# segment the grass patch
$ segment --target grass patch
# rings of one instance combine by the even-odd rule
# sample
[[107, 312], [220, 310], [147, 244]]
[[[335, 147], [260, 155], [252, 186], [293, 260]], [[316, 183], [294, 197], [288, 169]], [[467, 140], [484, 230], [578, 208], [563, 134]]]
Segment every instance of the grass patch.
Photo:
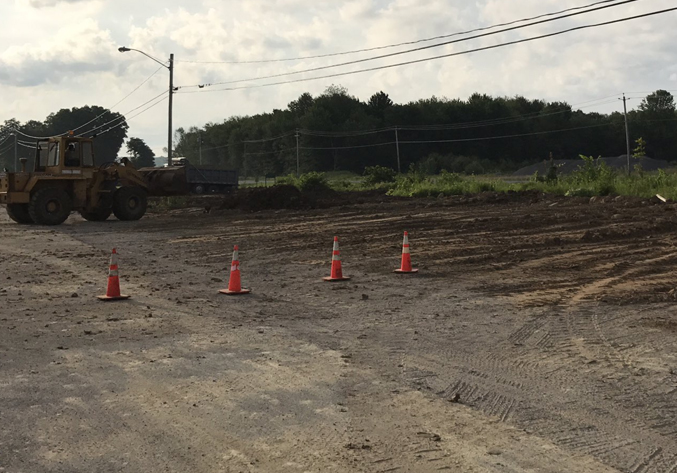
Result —
[[581, 156], [582, 160], [577, 171], [568, 176], [543, 178], [535, 175], [526, 183], [509, 183], [499, 178], [489, 178], [485, 176], [464, 176], [459, 174], [443, 172], [437, 176], [425, 176], [412, 168], [407, 174], [398, 176], [394, 185], [389, 191], [389, 195], [415, 197], [431, 197], [470, 194], [485, 192], [497, 192], [537, 190], [542, 192], [559, 195], [589, 197], [595, 196], [622, 195], [648, 198], [658, 194], [668, 199], [677, 200], [677, 174], [663, 171], [649, 174], [637, 168], [631, 176], [615, 170], [607, 166], [602, 160]]
[[154, 211], [161, 212], [165, 211], [185, 208], [189, 206], [190, 202], [190, 196], [172, 196], [168, 197], [156, 197], [149, 199], [148, 206], [149, 211]]

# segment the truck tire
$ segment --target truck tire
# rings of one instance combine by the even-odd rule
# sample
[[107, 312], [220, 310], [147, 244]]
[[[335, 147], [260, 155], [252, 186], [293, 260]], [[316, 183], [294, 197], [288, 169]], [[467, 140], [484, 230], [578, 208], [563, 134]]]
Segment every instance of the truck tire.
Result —
[[104, 221], [108, 219], [112, 212], [112, 208], [101, 208], [95, 210], [91, 212], [84, 211], [80, 211], [81, 216], [88, 221]]
[[65, 190], [57, 188], [45, 188], [37, 190], [32, 196], [28, 208], [29, 215], [35, 223], [43, 225], [58, 225], [62, 223], [67, 219], [71, 212], [73, 203], [71, 198]]
[[201, 195], [205, 193], [205, 186], [202, 184], [195, 184], [192, 189], [192, 193], [197, 195]]
[[139, 220], [145, 214], [147, 206], [147, 195], [145, 190], [139, 187], [122, 187], [114, 193], [113, 202], [113, 214], [120, 220], [126, 221]]
[[7, 204], [7, 213], [10, 218], [15, 222], [19, 224], [30, 224], [34, 223], [29, 213], [28, 208], [28, 204]]

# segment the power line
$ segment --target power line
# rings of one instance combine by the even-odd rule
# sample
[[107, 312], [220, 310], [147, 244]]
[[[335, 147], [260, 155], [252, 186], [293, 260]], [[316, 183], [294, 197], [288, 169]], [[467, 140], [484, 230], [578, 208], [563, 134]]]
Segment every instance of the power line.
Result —
[[[161, 66], [141, 83], [124, 97], [116, 103], [110, 107], [102, 113], [89, 121], [77, 127], [70, 131], [74, 132], [90, 124], [97, 120], [103, 116], [107, 113], [112, 113], [112, 109], [119, 105], [133, 94], [159, 72], [164, 66]], [[60, 134], [64, 135], [65, 133]]]
[[400, 144], [438, 143], [446, 143], [463, 142], [476, 141], [491, 140], [511, 138], [533, 136], [554, 133], [596, 128], [613, 125], [614, 124], [610, 122], [601, 124], [555, 130], [508, 135], [485, 137], [461, 139], [439, 140], [413, 141], [399, 141]]
[[283, 81], [264, 84], [249, 85], [234, 87], [183, 92], [176, 93], [198, 93], [228, 91], [257, 88], [266, 87], [324, 79], [344, 76], [386, 69], [425, 62], [445, 58], [459, 56], [482, 51], [490, 50], [552, 37], [572, 32], [620, 23], [637, 19], [663, 14], [677, 10], [677, 6], [673, 8], [666, 9], [619, 19], [593, 24], [579, 26], [556, 32], [537, 36], [464, 51], [435, 56], [392, 64], [353, 71], [337, 73], [320, 76]]
[[[548, 117], [568, 113], [575, 113], [574, 106], [569, 106], [570, 108], [554, 112], [544, 113], [542, 111], [519, 115], [472, 122], [465, 122], [449, 124], [431, 125], [395, 125], [383, 128], [370, 130], [340, 132], [342, 131], [322, 131], [302, 129], [298, 131], [304, 135], [322, 137], [351, 137], [368, 135], [394, 131], [396, 129], [406, 131], [437, 131], [474, 128], [515, 123], [528, 120]], [[595, 101], [583, 102], [592, 104], [576, 108], [580, 109], [599, 106], [617, 102], [614, 95], [614, 100], [610, 101], [604, 98], [596, 100], [601, 103], [590, 103]]]
[[12, 131], [30, 139], [42, 140], [52, 138], [57, 135], [43, 137], [33, 136], [25, 133], [18, 129], [11, 129]]
[[543, 14], [536, 16], [499, 24], [443, 35], [427, 38], [393, 44], [361, 49], [332, 53], [299, 57], [279, 59], [270, 59], [243, 61], [204, 61], [184, 60], [175, 62], [201, 64], [253, 64], [285, 62], [331, 57], [380, 50], [432, 41], [457, 36], [484, 31], [495, 28], [513, 25], [519, 23], [538, 19], [578, 10], [601, 4], [610, 3], [618, 0], [604, 0], [587, 5], [570, 8], [556, 12]]
[[0, 151], [0, 154], [2, 154], [6, 152], [6, 151], [11, 149], [12, 147], [13, 149], [14, 143], [11, 143], [11, 144]]
[[244, 140], [243, 143], [256, 143], [272, 141], [289, 136], [293, 136], [294, 132], [290, 132], [276, 137], [258, 140]]
[[168, 91], [163, 91], [163, 92], [149, 100], [129, 111], [107, 122], [97, 126], [87, 131], [80, 133], [79, 136], [82, 136], [96, 131], [97, 130], [116, 122], [127, 121], [126, 115], [127, 115], [141, 108], [168, 93]]
[[8, 134], [6, 137], [0, 140], [0, 145], [6, 141], [8, 139], [13, 136], [12, 134]]
[[391, 142], [379, 143], [375, 144], [363, 145], [348, 146], [332, 147], [299, 147], [299, 149], [304, 150], [334, 150], [353, 149], [357, 149], [375, 147], [391, 145], [397, 144], [397, 142], [393, 141]]
[[[125, 121], [125, 123], [135, 118], [158, 105], [168, 99], [166, 97], [162, 97], [154, 103], [134, 115], [128, 117]], [[120, 127], [124, 124], [120, 123], [120, 124], [112, 126], [109, 128], [97, 134], [97, 136], [104, 134], [111, 131], [116, 128]]]
[[[503, 139], [533, 136], [555, 133], [558, 133], [588, 129], [598, 128], [613, 125], [612, 121], [599, 124], [561, 129], [527, 133], [495, 136], [459, 139], [437, 140], [426, 140], [404, 141], [400, 140], [399, 144], [424, 144], [464, 142]], [[357, 149], [383, 146], [396, 145], [398, 142], [391, 141], [387, 142], [365, 145], [344, 146], [330, 147], [299, 147], [300, 150], [334, 150]], [[258, 155], [273, 154], [291, 150], [297, 148], [284, 148], [284, 149], [262, 152], [247, 152], [246, 155]], [[677, 119], [668, 119], [667, 121], [677, 121]]]
[[[18, 129], [9, 129], [31, 139], [42, 140], [66, 135], [70, 131], [76, 131], [92, 123], [108, 113], [113, 113], [111, 109], [117, 106], [128, 98], [145, 84], [161, 70], [163, 66], [161, 66], [148, 77], [140, 84], [115, 104], [105, 111], [87, 122], [77, 127], [55, 135], [39, 137], [27, 134]], [[93, 130], [104, 126], [115, 121], [126, 118], [123, 115], [111, 121], [94, 128]], [[157, 96], [151, 100], [132, 110], [133, 111], [143, 106], [158, 97]], [[81, 136], [92, 131], [92, 130], [78, 134], [78, 136]], [[163, 94], [168, 92], [166, 90]]]
[[357, 131], [347, 131], [343, 132], [339, 131], [320, 131], [316, 130], [300, 129], [299, 132], [304, 135], [322, 137], [345, 137], [362, 136], [387, 132], [393, 131], [399, 127], [395, 126], [386, 127], [377, 129]]
[[[561, 133], [586, 129], [593, 129], [612, 125], [612, 122], [601, 124], [546, 131], [518, 134], [494, 136], [475, 138], [460, 139], [438, 140], [399, 141], [400, 144], [407, 144], [411, 145], [418, 144], [451, 143], [504, 139], [533, 136], [555, 133]], [[359, 149], [374, 147], [395, 145], [399, 142], [393, 141], [388, 142], [366, 145], [345, 146], [333, 147], [299, 147], [298, 150], [323, 150], [327, 151], [336, 150]], [[276, 154], [288, 151], [293, 151], [297, 148], [284, 148], [278, 150], [259, 152], [245, 152], [245, 156], [255, 156]]]
[[564, 15], [537, 21], [523, 25], [515, 26], [491, 32], [468, 37], [396, 52], [334, 64], [302, 70], [269, 75], [251, 78], [185, 86], [181, 86], [180, 88], [208, 87], [216, 85], [224, 85], [242, 82], [246, 82], [295, 75], [362, 63], [425, 50], [467, 41], [534, 26], [588, 13], [636, 2], [641, 0], [624, 0], [618, 3], [602, 5], [588, 10], [571, 13]]
[[245, 152], [244, 155], [247, 156], [253, 156], [266, 155], [280, 153], [286, 151], [292, 151], [297, 149], [295, 148], [283, 148], [281, 149], [272, 151], [262, 152]]
[[219, 149], [227, 148], [231, 145], [228, 144], [227, 145], [217, 146], [216, 147], [204, 148], [202, 149], [203, 153], [205, 151], [209, 151]]

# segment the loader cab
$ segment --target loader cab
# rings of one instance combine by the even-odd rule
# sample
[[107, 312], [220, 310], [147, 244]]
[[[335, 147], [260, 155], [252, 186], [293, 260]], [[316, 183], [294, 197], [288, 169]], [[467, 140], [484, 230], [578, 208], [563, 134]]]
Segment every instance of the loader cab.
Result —
[[66, 174], [81, 174], [81, 168], [94, 168], [93, 146], [91, 140], [71, 137], [61, 137], [37, 142], [35, 165], [35, 171], [53, 175]]

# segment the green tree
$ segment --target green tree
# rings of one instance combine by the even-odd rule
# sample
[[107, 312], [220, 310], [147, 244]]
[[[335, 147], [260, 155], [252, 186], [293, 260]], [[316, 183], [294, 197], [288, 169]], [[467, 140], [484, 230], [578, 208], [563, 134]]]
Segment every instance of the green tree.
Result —
[[647, 96], [642, 102], [639, 107], [642, 112], [646, 112], [655, 115], [671, 115], [675, 113], [676, 107], [673, 95], [669, 92], [665, 90], [657, 90], [657, 91]]
[[297, 120], [298, 120], [302, 117], [309, 111], [313, 104], [314, 100], [311, 94], [306, 92], [301, 95], [298, 99], [293, 101], [288, 104], [288, 110], [292, 112]]
[[99, 106], [85, 106], [79, 108], [63, 109], [51, 114], [45, 119], [42, 129], [37, 135], [42, 136], [61, 135], [73, 130], [75, 134], [95, 138], [95, 160], [97, 164], [115, 161], [127, 135], [128, 126], [124, 116], [118, 113]]
[[131, 162], [136, 168], [147, 167], [151, 167], [155, 165], [154, 158], [155, 154], [143, 139], [131, 137], [127, 142], [127, 151], [130, 157]]
[[371, 96], [367, 104], [371, 112], [378, 117], [383, 118], [386, 110], [387, 109], [393, 106], [393, 102], [385, 92], [381, 91]]

